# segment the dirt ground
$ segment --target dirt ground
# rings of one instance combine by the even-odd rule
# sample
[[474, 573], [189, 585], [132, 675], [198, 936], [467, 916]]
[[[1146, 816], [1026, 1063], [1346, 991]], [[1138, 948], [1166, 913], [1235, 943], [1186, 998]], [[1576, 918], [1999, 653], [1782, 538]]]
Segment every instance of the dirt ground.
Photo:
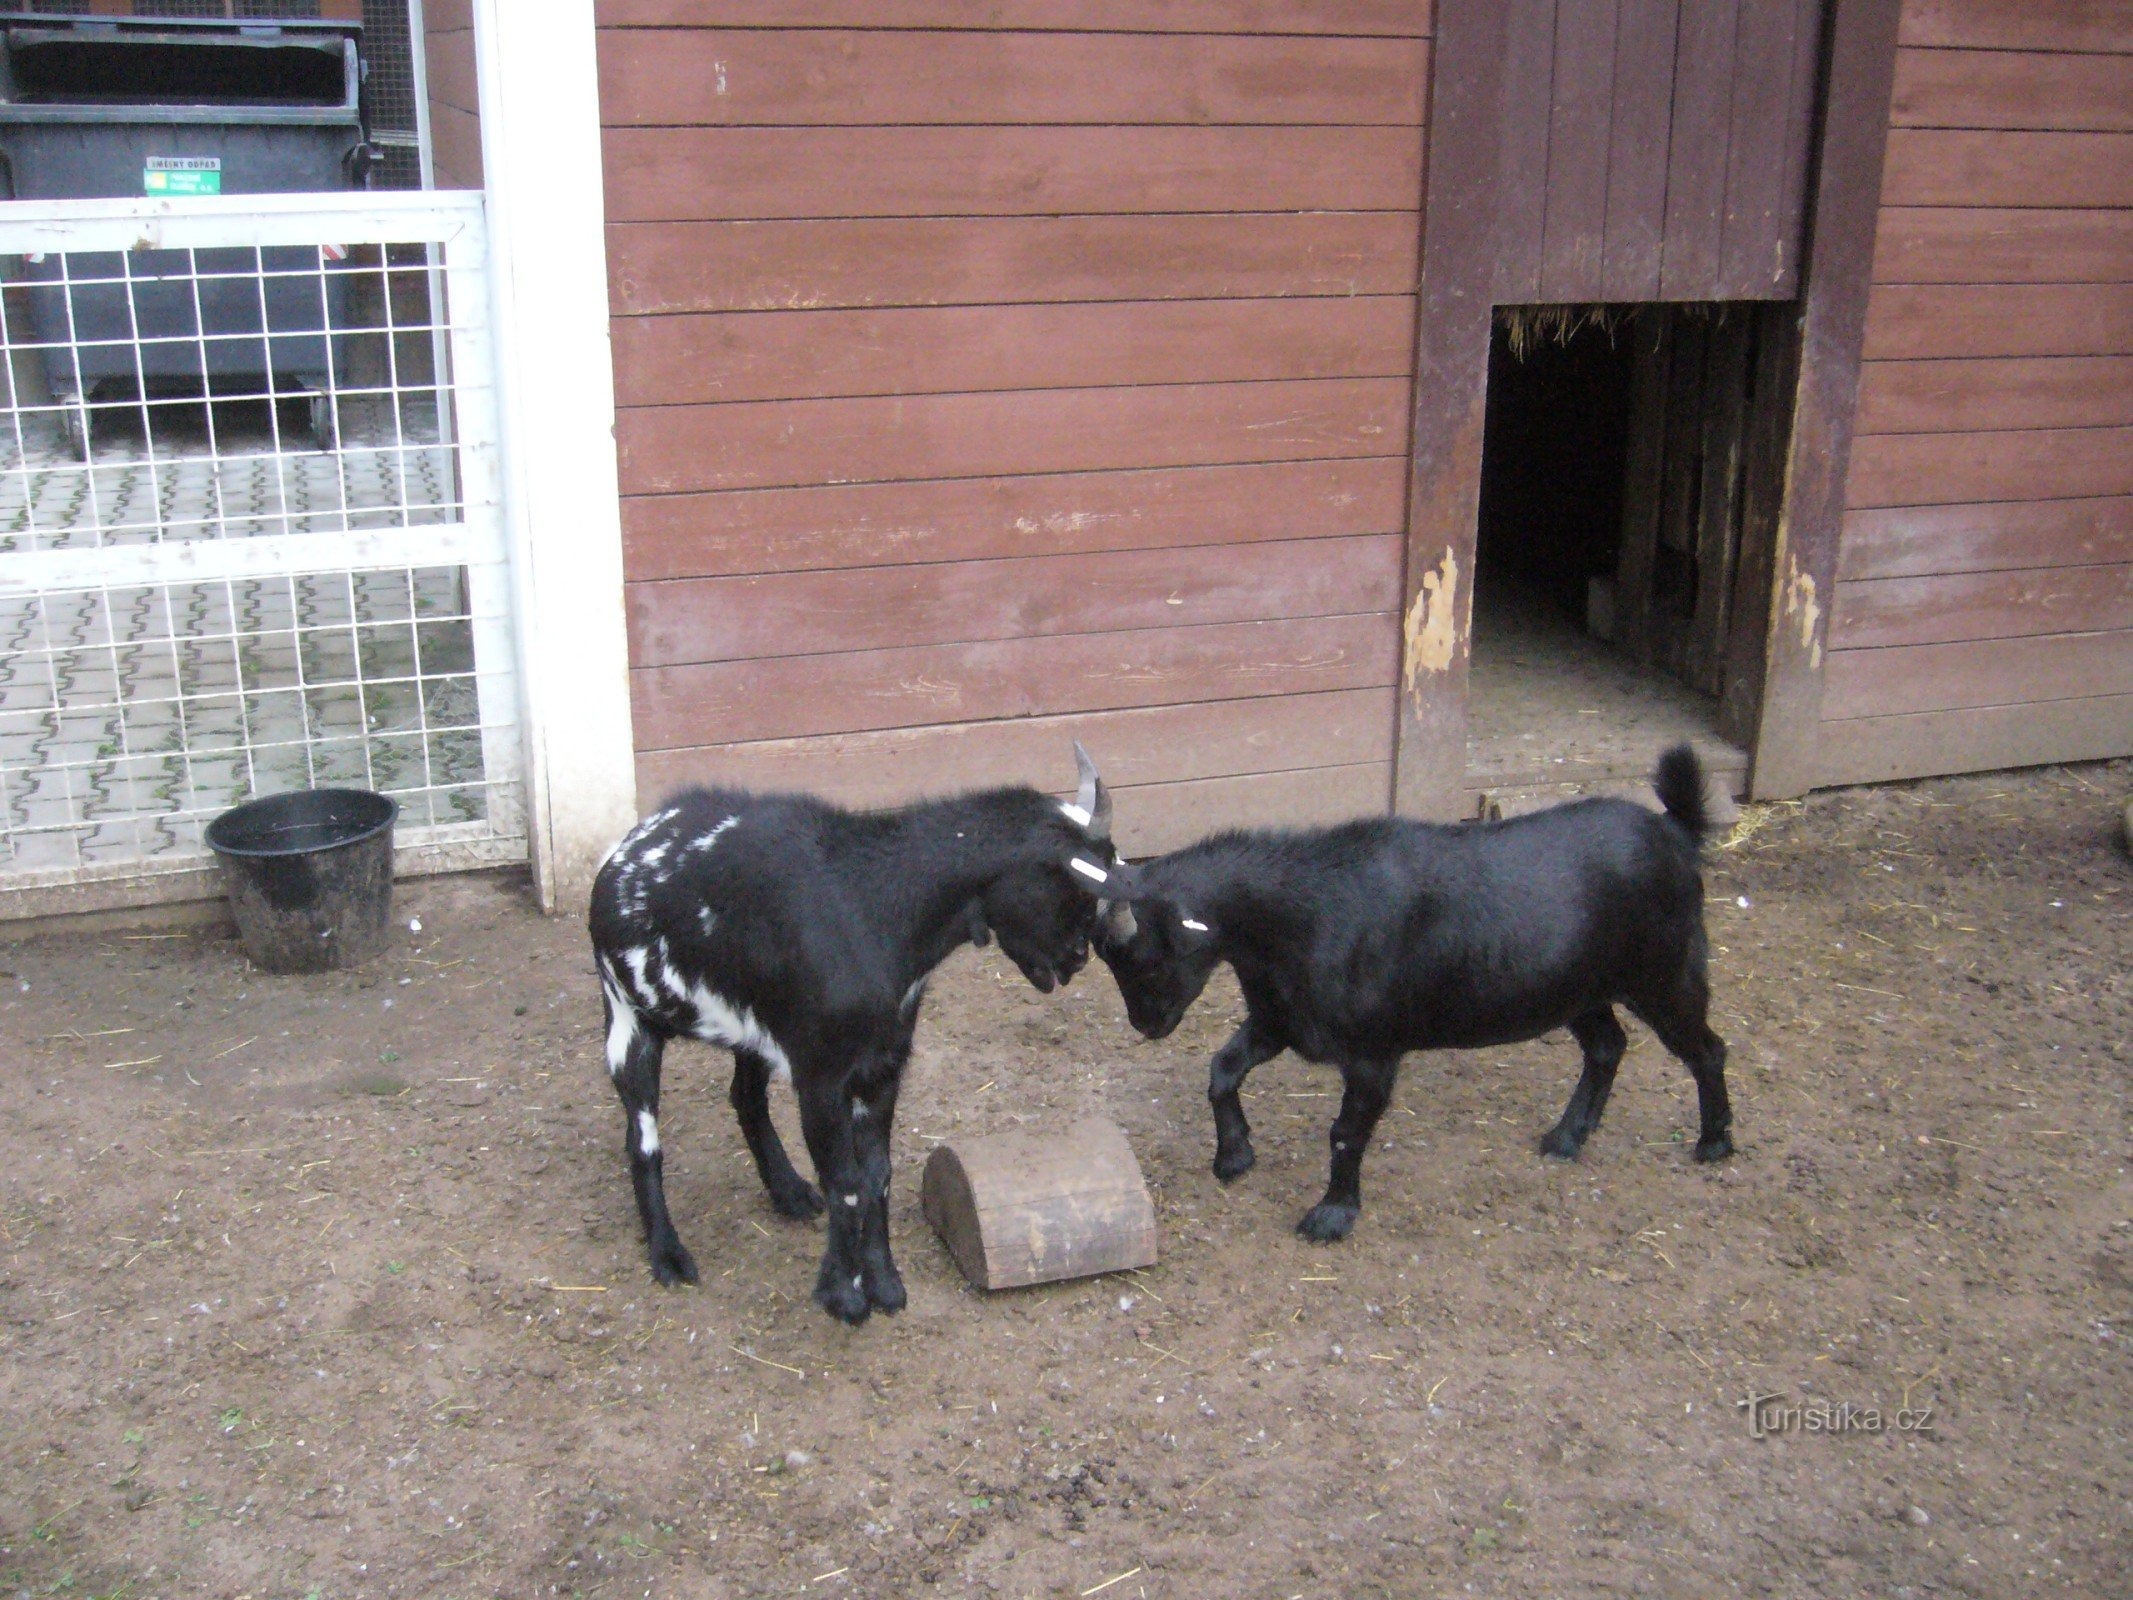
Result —
[[[356, 974], [263, 978], [222, 931], [46, 935], [0, 952], [0, 1595], [169, 1597], [911, 1595], [1216, 1597], [2133, 1594], [2133, 1187], [2127, 1179], [2133, 882], [2117, 816], [2133, 772], [2121, 764], [1847, 793], [1758, 811], [1708, 870], [1720, 1031], [1730, 1040], [1739, 1155], [1715, 1170], [1691, 1164], [1688, 1076], [1638, 1031], [1605, 1125], [1574, 1167], [1534, 1153], [1576, 1077], [1570, 1041], [1413, 1059], [1366, 1169], [1364, 1219], [1345, 1245], [1308, 1247], [1289, 1230], [1322, 1186], [1333, 1076], [1284, 1056], [1250, 1082], [1260, 1166], [1231, 1191], [1212, 1180], [1203, 1063], [1237, 1014], [1234, 989], [1219, 986], [1172, 1041], [1139, 1042], [1100, 968], [1042, 998], [987, 952], [956, 957], [930, 999], [899, 1120], [893, 1222], [911, 1308], [847, 1331], [808, 1301], [821, 1235], [770, 1211], [724, 1102], [725, 1059], [696, 1046], [670, 1053], [662, 1128], [677, 1222], [705, 1270], [700, 1288], [662, 1292], [643, 1266], [581, 928], [535, 915], [517, 885], [493, 877], [402, 886], [400, 947]], [[987, 1297], [967, 1288], [916, 1212], [917, 1170], [940, 1138], [1095, 1111], [1127, 1127], [1158, 1196], [1163, 1260], [1151, 1271]], [[1743, 1397], [1803, 1409], [1752, 1438]]]

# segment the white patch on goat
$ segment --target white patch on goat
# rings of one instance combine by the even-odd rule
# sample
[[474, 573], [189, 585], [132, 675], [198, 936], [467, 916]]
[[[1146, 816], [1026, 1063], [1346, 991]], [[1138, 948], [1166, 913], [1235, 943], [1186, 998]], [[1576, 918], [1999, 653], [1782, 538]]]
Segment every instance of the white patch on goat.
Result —
[[707, 936], [711, 933], [717, 919], [708, 906], [699, 906], [697, 914], [703, 934]]
[[1108, 873], [1100, 867], [1079, 857], [1071, 857], [1068, 863], [1069, 867], [1076, 872], [1098, 884], [1108, 883]]
[[630, 850], [641, 844], [678, 815], [678, 809], [670, 807], [648, 816], [623, 836], [610, 854]]
[[1060, 813], [1079, 827], [1085, 830], [1092, 824], [1092, 813], [1076, 804], [1061, 801], [1058, 806]]
[[659, 941], [659, 953], [660, 957], [659, 976], [662, 986], [678, 1003], [687, 1004], [692, 1003], [692, 991], [672, 965], [668, 955], [664, 938]]
[[644, 849], [638, 859], [639, 864], [648, 869], [656, 867], [672, 849], [672, 841], [663, 841]]
[[697, 1037], [729, 1049], [747, 1048], [762, 1056], [771, 1066], [776, 1081], [791, 1083], [791, 1064], [781, 1046], [746, 1005], [735, 1005], [711, 990], [707, 983], [698, 981], [688, 993], [688, 1002], [695, 1010], [696, 1020], [691, 1030]]
[[729, 816], [704, 833], [690, 841], [689, 848], [697, 850], [709, 850], [725, 832], [736, 825], [739, 820], [737, 816]]
[[647, 979], [647, 964], [651, 953], [648, 947], [634, 946], [621, 950], [620, 956], [630, 975], [630, 986], [633, 998], [646, 1010], [657, 1009], [659, 997]]
[[1180, 925], [1187, 930], [1204, 933], [1209, 931], [1207, 925], [1188, 916], [1182, 916]]
[[606, 986], [610, 1013], [606, 1042], [606, 1059], [611, 1076], [619, 1076], [627, 1062], [630, 1048], [636, 1038], [638, 1025], [635, 1011], [621, 993], [611, 985]]
[[661, 1147], [656, 1117], [649, 1109], [641, 1109], [637, 1114], [637, 1124], [641, 1154], [647, 1158], [659, 1155]]
[[901, 1015], [908, 1016], [914, 1011], [924, 995], [928, 978], [921, 977], [908, 988], [902, 998], [899, 1009]]
[[843, 1198], [844, 1204], [848, 1207], [857, 1207], [859, 1201], [859, 1197], [857, 1193], [847, 1193]]

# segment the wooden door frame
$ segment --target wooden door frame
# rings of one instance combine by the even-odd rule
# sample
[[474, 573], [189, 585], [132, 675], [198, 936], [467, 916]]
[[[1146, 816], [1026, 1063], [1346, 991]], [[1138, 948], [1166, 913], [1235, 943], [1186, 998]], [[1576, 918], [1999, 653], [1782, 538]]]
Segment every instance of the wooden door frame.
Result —
[[[1392, 802], [1397, 813], [1448, 818], [1467, 814], [1467, 711], [1473, 592], [1489, 350], [1501, 247], [1498, 201], [1512, 175], [1501, 172], [1503, 79], [1516, 7], [1512, 0], [1447, 0], [1437, 6], [1426, 166], [1399, 689]], [[1757, 797], [1799, 793], [1813, 784], [1827, 633], [1849, 460], [1902, 0], [1831, 0], [1824, 46], [1824, 82], [1801, 291], [1802, 346], [1784, 503], [1777, 531], [1761, 713], [1750, 778]]]
[[1816, 155], [1801, 308], [1800, 353], [1784, 498], [1775, 537], [1761, 708], [1750, 771], [1751, 794], [1758, 799], [1790, 797], [1812, 788], [1819, 777], [1818, 745], [1830, 618], [1833, 602], [1884, 168], [1902, 0], [1834, 0], [1825, 56], [1824, 118]]

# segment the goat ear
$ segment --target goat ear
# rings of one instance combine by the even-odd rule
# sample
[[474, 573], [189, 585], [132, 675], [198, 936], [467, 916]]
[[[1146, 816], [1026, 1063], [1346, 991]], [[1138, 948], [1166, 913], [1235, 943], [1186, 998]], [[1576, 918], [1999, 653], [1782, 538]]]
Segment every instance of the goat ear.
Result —
[[1083, 825], [1092, 842], [1107, 843], [1111, 840], [1112, 806], [1110, 795], [1085, 747], [1077, 739], [1073, 744], [1077, 767], [1078, 781], [1076, 808], [1086, 819]]

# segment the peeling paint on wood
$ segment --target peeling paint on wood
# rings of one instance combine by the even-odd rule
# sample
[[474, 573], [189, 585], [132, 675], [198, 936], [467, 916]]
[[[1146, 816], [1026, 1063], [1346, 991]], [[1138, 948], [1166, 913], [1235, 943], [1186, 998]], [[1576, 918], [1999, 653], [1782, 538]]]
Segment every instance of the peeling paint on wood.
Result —
[[1823, 648], [1817, 632], [1822, 610], [1815, 581], [1811, 574], [1801, 569], [1788, 550], [1786, 563], [1787, 577], [1783, 591], [1783, 616], [1798, 628], [1800, 648], [1807, 654], [1811, 669], [1819, 670]]
[[1446, 548], [1436, 569], [1423, 574], [1404, 626], [1405, 643], [1403, 673], [1403, 685], [1411, 697], [1417, 693], [1417, 684], [1424, 674], [1436, 675], [1450, 669], [1457, 653], [1460, 596], [1458, 592], [1459, 566], [1455, 550]]

